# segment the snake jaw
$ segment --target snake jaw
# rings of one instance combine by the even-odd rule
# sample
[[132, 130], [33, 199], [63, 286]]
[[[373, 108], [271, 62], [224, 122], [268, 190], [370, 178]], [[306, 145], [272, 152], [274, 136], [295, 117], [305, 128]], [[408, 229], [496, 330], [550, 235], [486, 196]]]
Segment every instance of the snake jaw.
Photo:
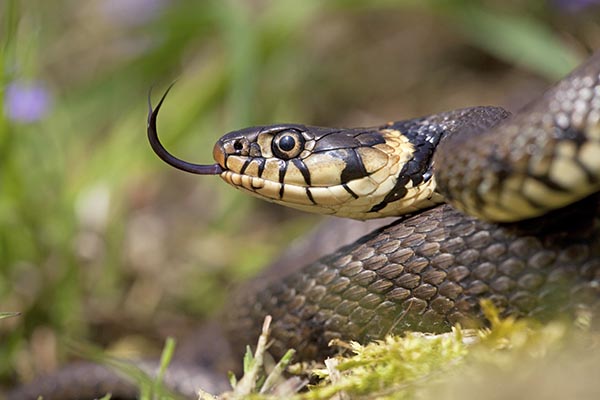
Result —
[[222, 166], [224, 158], [223, 151], [216, 146], [213, 150], [213, 156], [218, 163], [210, 165], [195, 164], [187, 162], [176, 157], [167, 151], [158, 138], [156, 123], [158, 113], [167, 95], [175, 83], [172, 83], [166, 91], [155, 108], [152, 108], [151, 99], [151, 88], [148, 95], [148, 105], [149, 109], [147, 127], [147, 135], [151, 146], [155, 153], [164, 161], [168, 164], [178, 169], [195, 174], [206, 175], [220, 175], [224, 170]]

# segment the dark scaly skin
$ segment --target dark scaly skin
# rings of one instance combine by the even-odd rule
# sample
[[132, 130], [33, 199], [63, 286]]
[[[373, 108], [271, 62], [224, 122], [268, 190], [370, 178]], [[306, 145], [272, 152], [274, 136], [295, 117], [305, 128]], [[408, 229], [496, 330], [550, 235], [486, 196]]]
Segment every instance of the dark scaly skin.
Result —
[[600, 202], [597, 195], [549, 216], [524, 223], [501, 226], [484, 222], [465, 215], [447, 205], [442, 205], [413, 217], [401, 219], [385, 228], [376, 231], [276, 283], [239, 298], [229, 310], [231, 343], [255, 343], [257, 329], [266, 314], [273, 316], [271, 353], [279, 357], [289, 348], [295, 348], [299, 359], [321, 359], [333, 353], [327, 342], [334, 338], [363, 342], [382, 338], [388, 333], [400, 333], [406, 330], [433, 332], [448, 331], [456, 322], [469, 326], [483, 322], [479, 304], [482, 299], [489, 298], [502, 309], [504, 315], [529, 316], [543, 319], [584, 307], [595, 309], [600, 299]]
[[[132, 377], [125, 374], [118, 374], [115, 369], [102, 365], [85, 362], [78, 362], [69, 365], [54, 374], [38, 378], [33, 385], [24, 385], [15, 389], [7, 394], [6, 400], [34, 400], [41, 396], [46, 400], [73, 400], [96, 399], [111, 393], [111, 400], [137, 399], [139, 395], [139, 386], [131, 380]], [[223, 377], [217, 376], [201, 366], [187, 363], [174, 362], [170, 365], [165, 374], [162, 381], [164, 390], [178, 394], [181, 398], [196, 399], [199, 388], [213, 393], [214, 392], [225, 390], [228, 386]], [[130, 366], [142, 371], [148, 375], [154, 377], [159, 369], [159, 361], [136, 361]], [[4, 398], [0, 392], [0, 400]]]
[[[467, 129], [442, 141], [438, 147], [434, 156], [435, 172], [438, 189], [449, 203], [469, 214], [491, 221], [506, 222], [521, 220], [542, 215], [550, 210], [570, 204], [600, 190], [600, 127], [600, 50], [579, 67], [552, 88], [536, 101], [530, 104], [510, 119], [489, 130]], [[542, 196], [532, 196], [523, 190], [523, 185], [532, 183], [545, 189]], [[570, 165], [557, 167], [560, 159], [567, 160]], [[501, 209], [502, 213], [490, 212], [490, 208]]]

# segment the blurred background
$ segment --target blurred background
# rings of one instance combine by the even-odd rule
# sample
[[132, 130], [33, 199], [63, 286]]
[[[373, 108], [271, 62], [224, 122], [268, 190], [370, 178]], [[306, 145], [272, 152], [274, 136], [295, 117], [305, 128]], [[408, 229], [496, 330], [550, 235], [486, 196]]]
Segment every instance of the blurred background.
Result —
[[225, 0], [52, 0], [1, 0], [0, 5], [0, 312], [21, 312], [20, 316], [0, 320], [0, 385], [8, 385], [54, 369], [77, 356], [65, 345], [72, 339], [91, 342], [114, 354], [137, 352], [148, 355], [159, 351], [167, 334], [178, 338], [217, 312], [232, 285], [253, 276], [295, 238], [320, 219], [246, 197], [214, 177], [197, 177], [166, 167], [150, 150], [145, 135], [148, 89], [154, 85], [154, 102], [171, 81], [178, 79], [160, 114], [159, 131], [167, 148], [188, 161], [210, 163], [213, 142], [227, 131], [255, 124], [291, 122], [331, 126], [365, 126], [473, 105], [501, 105], [515, 111], [600, 47], [600, 0], [471, 1], [467, 0], [328, 0]]

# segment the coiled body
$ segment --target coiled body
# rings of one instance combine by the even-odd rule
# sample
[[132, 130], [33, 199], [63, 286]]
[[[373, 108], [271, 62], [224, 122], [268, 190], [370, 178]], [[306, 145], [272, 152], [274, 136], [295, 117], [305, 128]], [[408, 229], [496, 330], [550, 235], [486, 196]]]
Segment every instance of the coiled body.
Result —
[[318, 359], [332, 354], [328, 342], [335, 338], [364, 342], [383, 338], [386, 334], [414, 330], [429, 332], [448, 331], [456, 322], [466, 326], [482, 326], [483, 321], [479, 306], [481, 299], [490, 298], [506, 315], [527, 316], [544, 319], [564, 313], [585, 312], [597, 309], [600, 298], [600, 200], [595, 196], [550, 216], [516, 224], [497, 225], [466, 216], [449, 205], [442, 205], [396, 222], [371, 233], [352, 245], [345, 247], [284, 279], [239, 297], [229, 309], [231, 343], [254, 343], [257, 333], [256, 329], [266, 314], [273, 315], [272, 344], [270, 351], [279, 356], [289, 348], [297, 349], [300, 359]]
[[[302, 357], [309, 359], [329, 354], [328, 342], [335, 338], [365, 342], [409, 329], [436, 332], [447, 330], [456, 323], [469, 324], [482, 322], [478, 303], [485, 298], [491, 299], [505, 314], [543, 318], [570, 310], [595, 309], [600, 299], [600, 236], [598, 191], [600, 187], [600, 56], [599, 52], [536, 101], [511, 118], [501, 109], [490, 107], [472, 108], [418, 119], [394, 123], [378, 128], [382, 132], [399, 131], [412, 145], [412, 159], [406, 163], [389, 195], [358, 218], [365, 218], [402, 202], [404, 196], [426, 180], [404, 179], [406, 166], [420, 162], [424, 176], [433, 175], [439, 193], [456, 208], [444, 205], [398, 221], [278, 282], [236, 302], [232, 312], [237, 321], [242, 320], [244, 329], [229, 329], [235, 342], [251, 343], [256, 335], [247, 335], [268, 313], [274, 317], [273, 336], [276, 342], [272, 348], [278, 356], [289, 347], [297, 349]], [[428, 149], [435, 140], [435, 154], [427, 164], [420, 148]]]

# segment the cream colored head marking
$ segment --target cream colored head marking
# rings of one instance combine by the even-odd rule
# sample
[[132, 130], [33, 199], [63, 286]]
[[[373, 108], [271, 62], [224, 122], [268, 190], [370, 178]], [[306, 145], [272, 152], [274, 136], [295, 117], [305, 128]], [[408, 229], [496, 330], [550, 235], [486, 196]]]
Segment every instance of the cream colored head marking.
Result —
[[404, 166], [413, 159], [415, 147], [408, 138], [395, 129], [377, 128], [339, 129], [290, 124], [251, 127], [226, 134], [218, 140], [213, 149], [213, 156], [217, 163], [213, 165], [198, 165], [185, 162], [171, 155], [159, 143], [156, 128], [156, 118], [163, 100], [164, 95], [154, 111], [150, 108], [148, 127], [148, 136], [154, 150], [163, 160], [177, 168], [193, 173], [218, 175], [232, 186], [268, 201], [307, 211], [361, 219], [374, 218], [401, 214], [431, 205], [435, 185], [432, 176], [415, 186], [410, 179], [398, 178]]

